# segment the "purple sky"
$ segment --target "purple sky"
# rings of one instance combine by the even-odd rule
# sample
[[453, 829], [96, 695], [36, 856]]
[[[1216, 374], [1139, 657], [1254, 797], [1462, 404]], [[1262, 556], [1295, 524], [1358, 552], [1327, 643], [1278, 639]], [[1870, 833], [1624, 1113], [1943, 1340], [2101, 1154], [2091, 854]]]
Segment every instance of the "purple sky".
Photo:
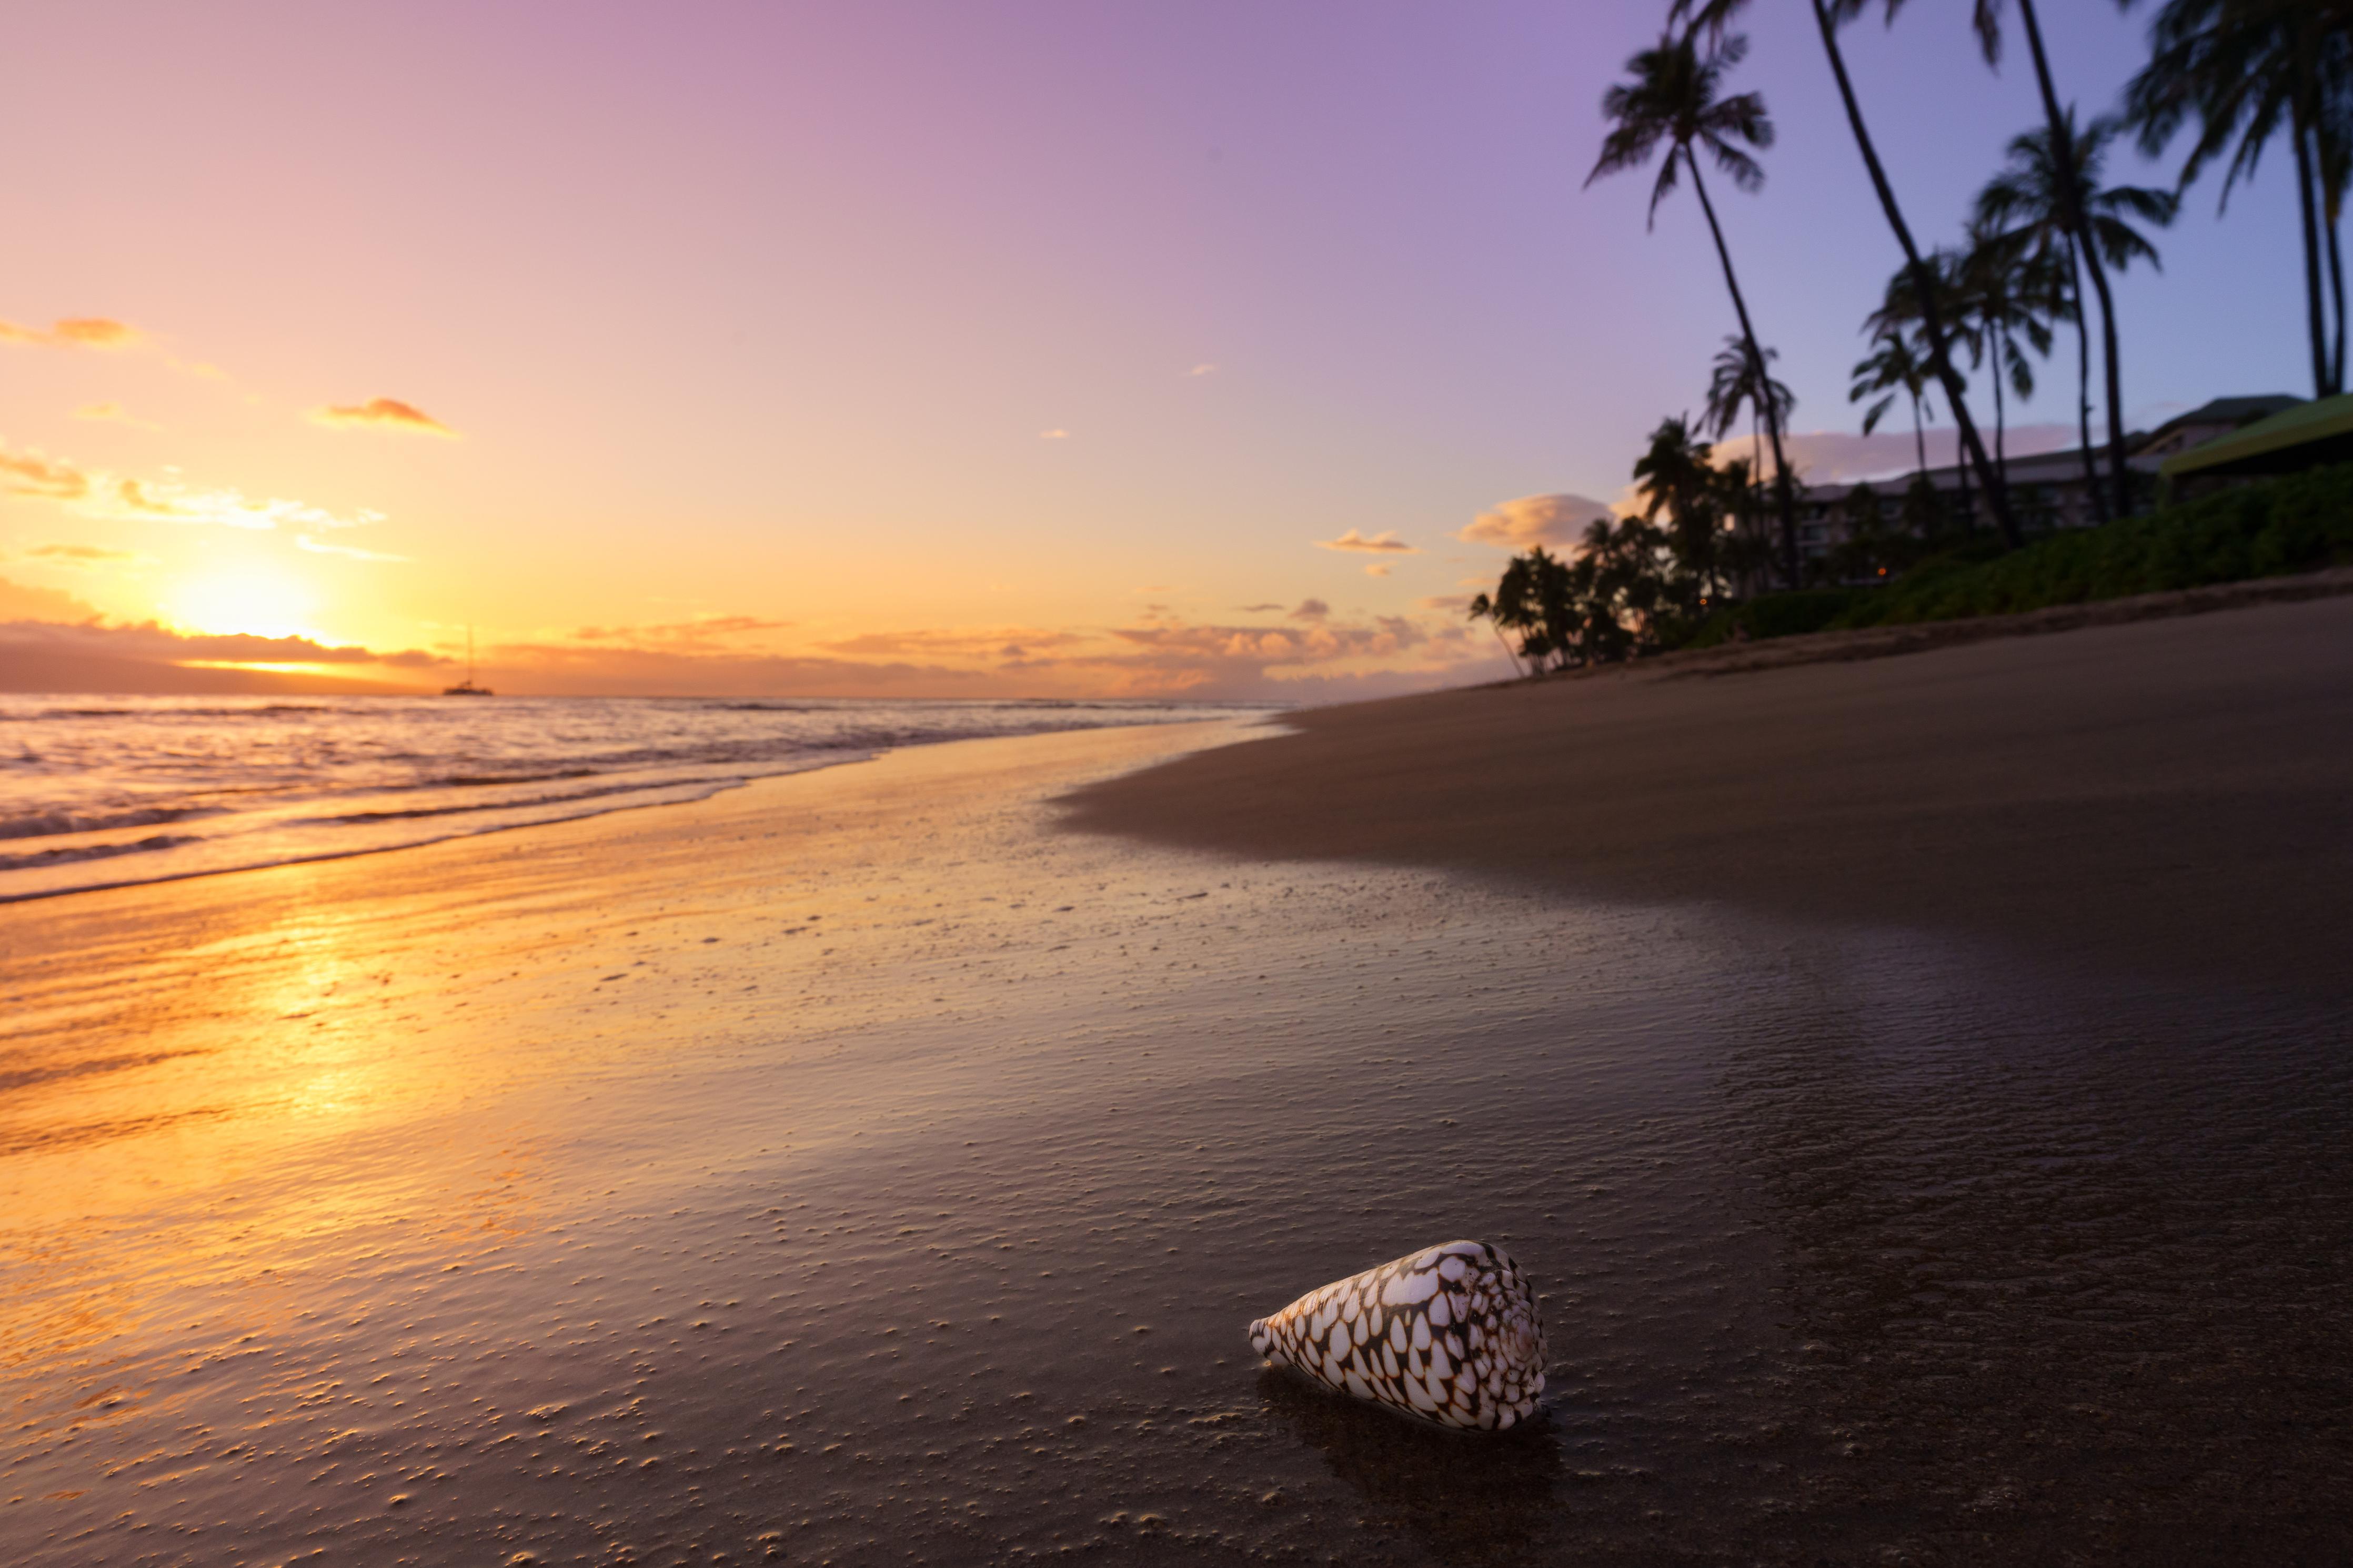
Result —
[[[1454, 626], [1443, 600], [1503, 557], [1452, 535], [1506, 500], [1560, 491], [1614, 499], [1648, 427], [1702, 401], [1709, 361], [1733, 321], [1694, 205], [1675, 197], [1644, 233], [1645, 177], [1579, 189], [1598, 149], [1601, 91], [1659, 28], [1660, 4], [597, 5], [559, 4], [52, 5], [13, 16], [0, 140], [16, 150], [0, 321], [116, 318], [150, 335], [142, 351], [0, 348], [0, 442], [114, 475], [384, 517], [347, 533], [210, 527], [19, 495], [0, 500], [0, 574], [126, 618], [237, 601], [248, 579], [301, 601], [269, 626], [388, 647], [447, 641], [470, 617], [494, 646], [654, 647], [665, 628], [725, 616], [791, 624], [736, 634], [738, 650], [984, 672], [998, 689], [1208, 679], [1241, 690], [1261, 675], [1455, 668], [1474, 647], [1394, 628]], [[1759, 328], [1800, 397], [1797, 429], [1854, 429], [1844, 385], [1862, 315], [1895, 263], [1803, 7], [1759, 1], [1738, 86], [1764, 91], [1780, 132], [1761, 196], [1716, 191]], [[2294, 209], [2282, 162], [2216, 218], [2209, 184], [2162, 242], [2167, 270], [2122, 281], [2128, 416], [2140, 425], [2218, 394], [2306, 391]], [[1916, 230], [1942, 241], [2036, 104], [2021, 47], [1998, 78], [1978, 62], [1960, 0], [1924, 0], [1849, 34], [1869, 114]], [[2063, 91], [2101, 110], [2138, 60], [2142, 23], [2100, 0], [2045, 1]], [[323, 427], [303, 413], [385, 395], [421, 407], [463, 439]], [[1286, 660], [1269, 651], [1309, 596], [1360, 637]], [[2061, 362], [2025, 421], [2067, 421], [2073, 379]], [[1317, 549], [1347, 530], [1394, 534], [1418, 553]], [[2127, 153], [2114, 174], [2168, 180]]]

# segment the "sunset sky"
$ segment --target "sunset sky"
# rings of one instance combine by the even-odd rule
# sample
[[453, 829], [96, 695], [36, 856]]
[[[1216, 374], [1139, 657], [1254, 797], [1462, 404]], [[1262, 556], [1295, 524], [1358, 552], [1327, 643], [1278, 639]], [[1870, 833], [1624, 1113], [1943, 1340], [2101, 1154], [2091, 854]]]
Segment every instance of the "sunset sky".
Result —
[[[1493, 643], [1462, 621], [1460, 598], [1500, 569], [1528, 497], [1619, 498], [1645, 430], [1703, 400], [1709, 361], [1734, 323], [1695, 205], [1679, 195], [1644, 232], [1645, 178], [1580, 188], [1599, 146], [1600, 93], [1659, 28], [1661, 0], [1428, 4], [703, 4], [117, 5], [89, 1], [12, 12], [0, 142], [13, 150], [0, 323], [0, 621], [81, 622], [80, 646], [144, 658], [252, 654], [171, 634], [295, 635], [384, 652], [460, 650], [471, 621], [500, 689], [979, 694], [1187, 691], [1322, 699], [1491, 673]], [[1736, 87], [1764, 91], [1781, 132], [1759, 197], [1715, 188], [1759, 328], [1799, 395], [1799, 431], [1851, 434], [1858, 323], [1896, 261], [1801, 10], [1759, 5]], [[2222, 394], [2306, 392], [2295, 216], [2284, 155], [2216, 217], [2214, 184], [2195, 187], [2153, 273], [2122, 282], [2128, 420], [2138, 426]], [[1978, 61], [1959, 0], [1938, 0], [1851, 32], [1866, 106], [1916, 229], [1940, 242], [2036, 107], [2021, 45], [1998, 78]], [[2063, 90], [2099, 110], [2138, 61], [2144, 16], [2081, 2], [2045, 7]], [[1906, 464], [1908, 426], [1875, 445], [1799, 443], [1819, 479]], [[2071, 419], [2072, 354], [2052, 364], [2028, 425]], [[447, 668], [344, 660], [348, 674], [438, 685]], [[2170, 182], [2127, 152], [2110, 176]]]

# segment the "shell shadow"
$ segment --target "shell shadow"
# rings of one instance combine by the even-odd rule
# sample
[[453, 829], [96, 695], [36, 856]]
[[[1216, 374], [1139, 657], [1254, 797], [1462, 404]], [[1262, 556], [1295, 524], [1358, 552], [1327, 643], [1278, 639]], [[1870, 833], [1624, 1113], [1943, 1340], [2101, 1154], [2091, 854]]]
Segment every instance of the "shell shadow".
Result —
[[1282, 1368], [1267, 1367], [1255, 1388], [1270, 1426], [1284, 1430], [1321, 1456], [1333, 1474], [1361, 1499], [1366, 1520], [1406, 1532], [1440, 1562], [1451, 1563], [1516, 1563], [1523, 1560], [1545, 1532], [1562, 1465], [1559, 1440], [1544, 1413], [1508, 1433], [1450, 1431], [1375, 1405], [1329, 1392]]

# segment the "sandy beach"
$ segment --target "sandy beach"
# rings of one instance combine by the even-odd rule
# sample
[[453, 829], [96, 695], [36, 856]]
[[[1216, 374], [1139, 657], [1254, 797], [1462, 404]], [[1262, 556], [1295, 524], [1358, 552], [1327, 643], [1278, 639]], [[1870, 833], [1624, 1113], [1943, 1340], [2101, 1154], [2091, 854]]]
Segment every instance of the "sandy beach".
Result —
[[1708, 664], [1453, 692], [1303, 713], [1284, 739], [1211, 752], [1085, 793], [1076, 823], [1245, 856], [1331, 857], [1477, 869], [1576, 894], [1976, 936], [2014, 948], [2026, 963], [2098, 965], [2164, 984], [2188, 978], [2344, 994], [2353, 984], [2343, 949], [2353, 906], [2353, 598], [2333, 597], [1858, 660], [1715, 674]]
[[[31, 1565], [862, 1562], [1882, 1563], [2335, 1561], [2351, 1531], [2353, 1075], [2344, 1002], [2353, 602], [2341, 599], [1722, 679], [1557, 682], [1303, 714], [1283, 733], [1235, 722], [959, 742], [758, 784], [703, 801], [377, 855], [1, 908], [0, 1557]], [[1502, 1440], [1427, 1430], [1260, 1367], [1242, 1328], [1313, 1285], [1457, 1235], [1506, 1246], [1538, 1281], [1555, 1359], [1542, 1419]]]

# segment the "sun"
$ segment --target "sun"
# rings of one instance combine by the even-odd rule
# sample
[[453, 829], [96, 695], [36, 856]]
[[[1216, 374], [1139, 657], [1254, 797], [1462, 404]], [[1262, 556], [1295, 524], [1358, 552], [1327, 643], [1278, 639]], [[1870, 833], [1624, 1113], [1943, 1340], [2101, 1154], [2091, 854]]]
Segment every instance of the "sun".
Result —
[[307, 634], [315, 595], [298, 579], [267, 567], [240, 567], [186, 581], [174, 590], [162, 606], [174, 621], [193, 630], [212, 634], [244, 634], [274, 637]]

